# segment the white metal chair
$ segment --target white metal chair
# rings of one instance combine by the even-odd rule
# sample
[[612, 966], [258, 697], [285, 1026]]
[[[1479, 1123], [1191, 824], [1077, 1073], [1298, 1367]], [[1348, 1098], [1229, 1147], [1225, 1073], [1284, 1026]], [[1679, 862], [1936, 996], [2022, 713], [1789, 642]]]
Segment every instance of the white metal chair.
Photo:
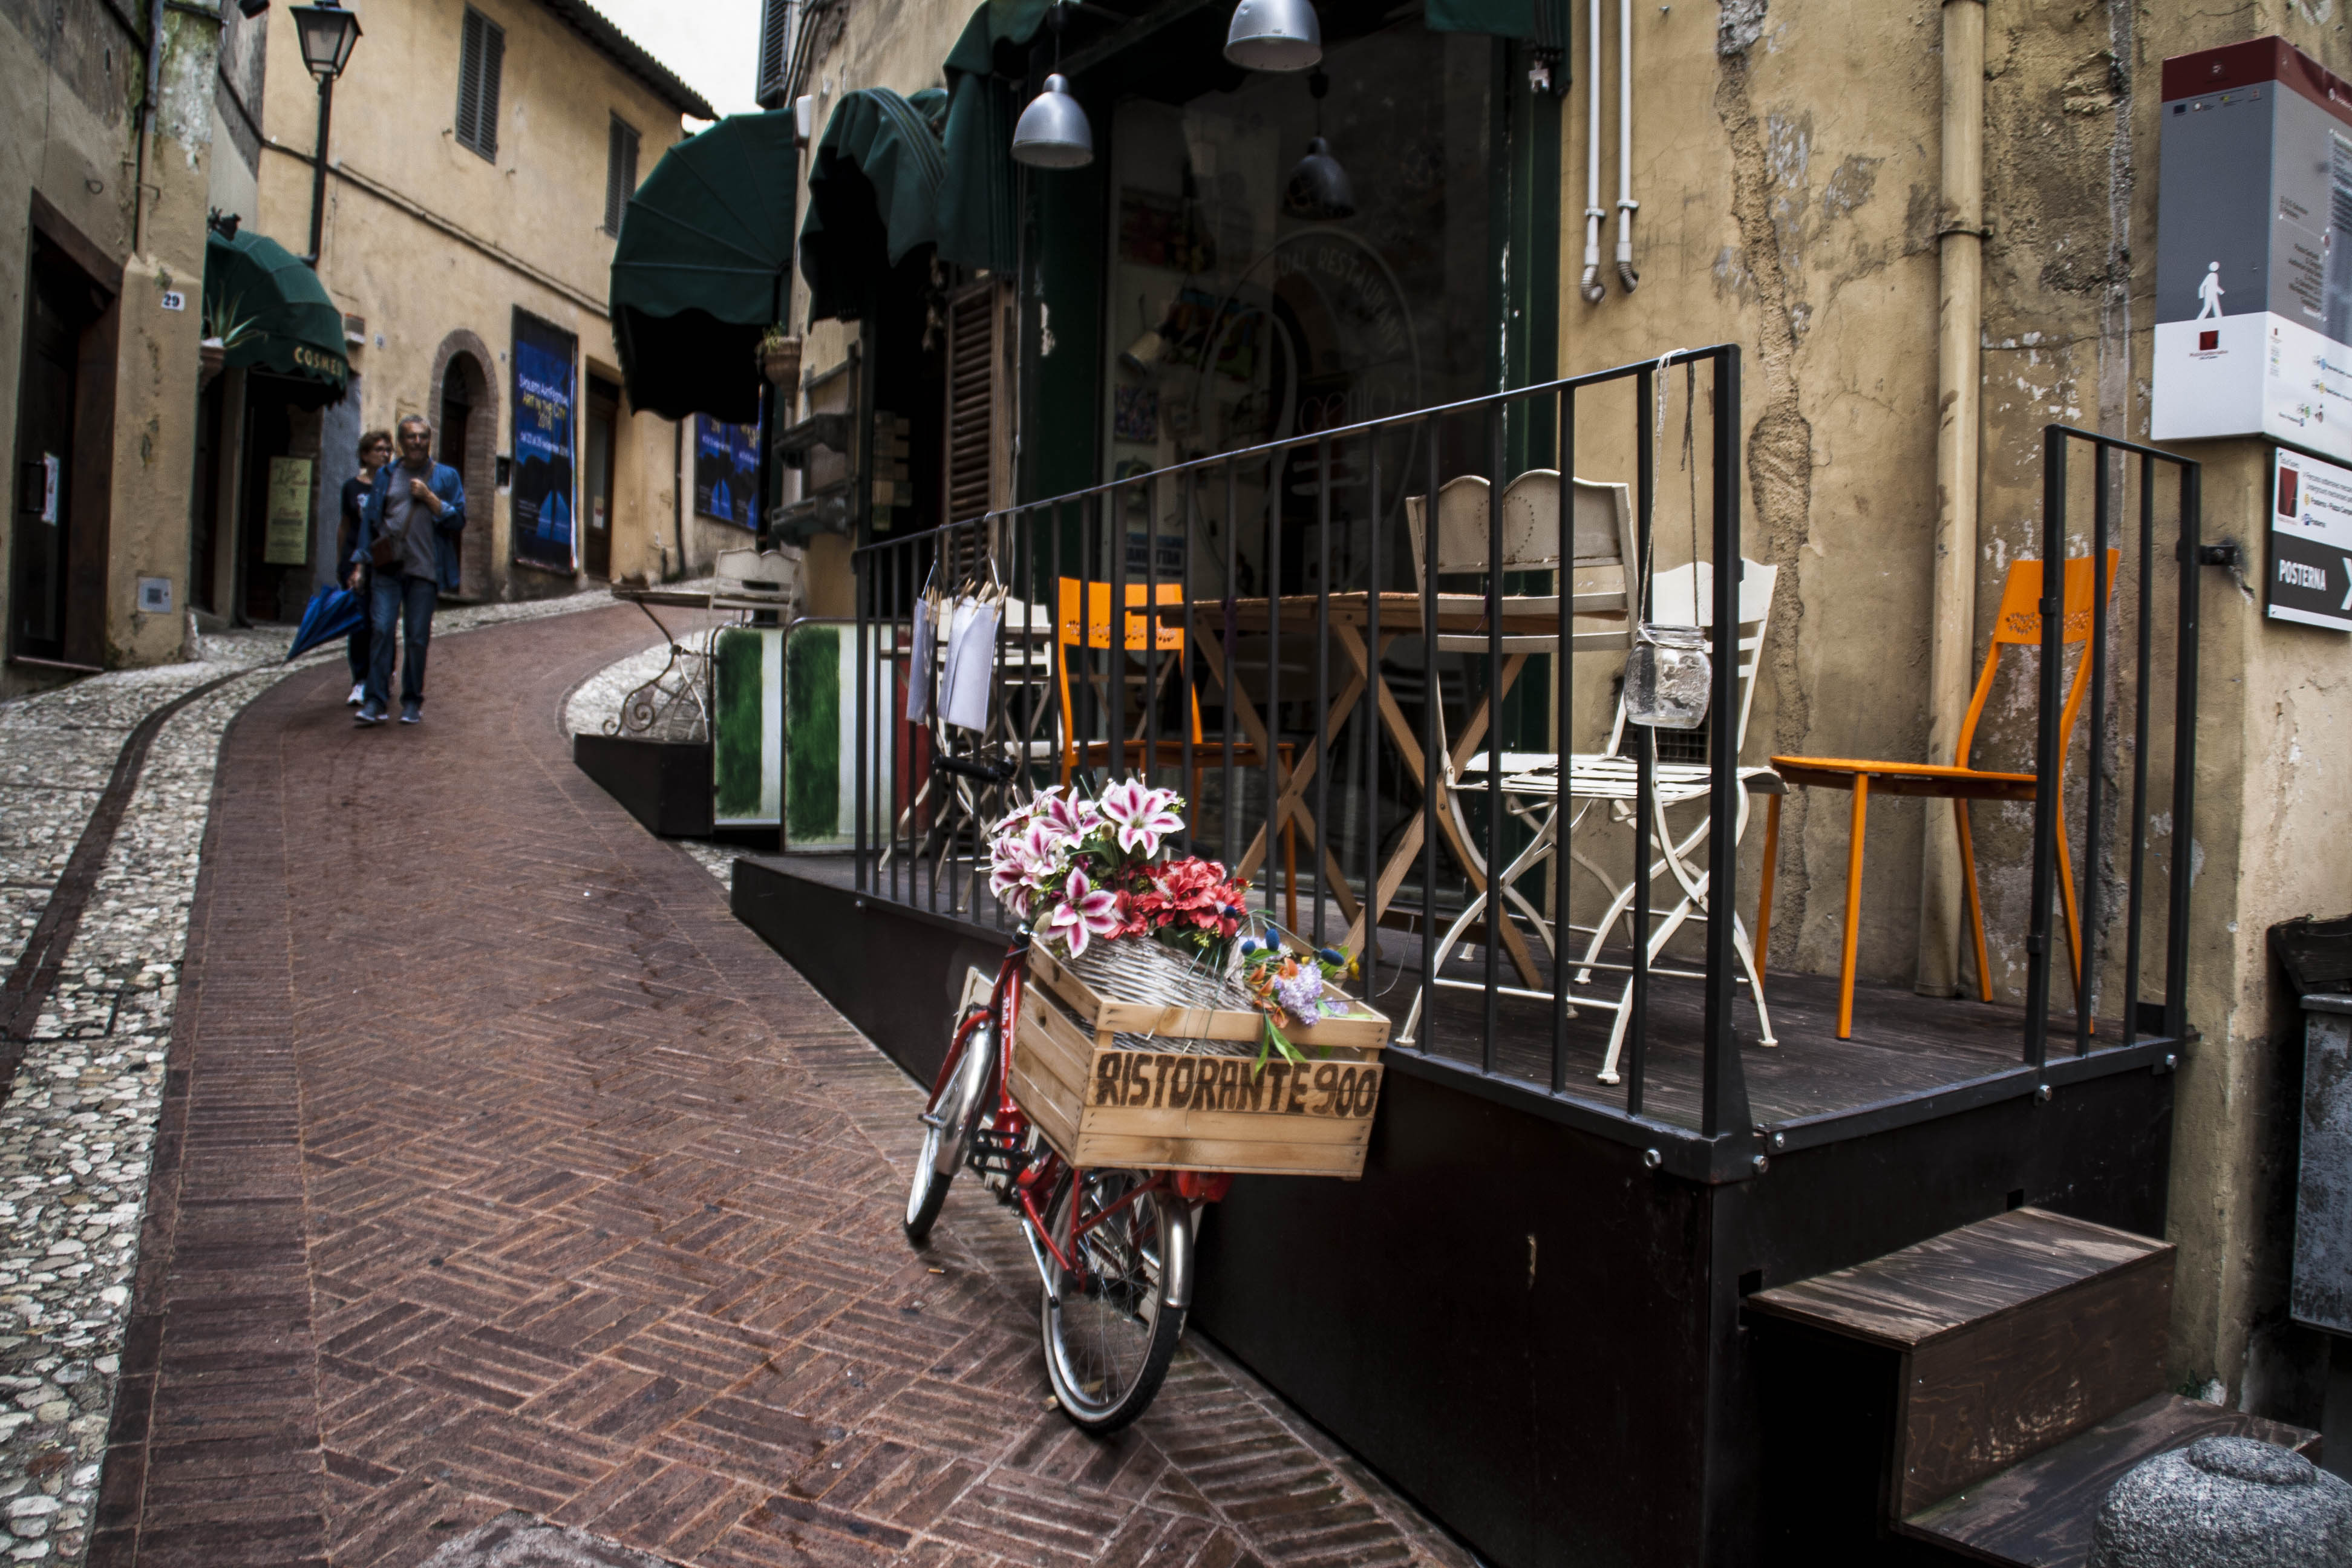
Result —
[[[1633, 558], [1632, 513], [1627, 485], [1573, 479], [1568, 584], [1572, 647], [1577, 651], [1619, 651], [1630, 647], [1629, 563]], [[1557, 616], [1560, 565], [1560, 475], [1554, 469], [1523, 471], [1507, 485], [1500, 500], [1503, 571], [1552, 574], [1553, 597], [1513, 595], [1515, 606], [1538, 616]], [[1482, 589], [1489, 566], [1489, 480], [1471, 474], [1450, 480], [1438, 491], [1437, 570], [1440, 577], [1476, 577]], [[1465, 779], [1486, 774], [1490, 756], [1476, 742], [1494, 712], [1491, 700], [1459, 748], [1446, 731], [1442, 702], [1438, 710], [1439, 747], [1434, 763], [1454, 846], [1474, 883], [1473, 909], [1484, 909], [1487, 869], [1461, 803]], [[1504, 686], [1513, 683], [1530, 655], [1558, 653], [1560, 638], [1555, 633], [1504, 635]], [[1408, 496], [1406, 514], [1416, 583], [1424, 583], [1427, 570], [1426, 498]], [[1487, 634], [1442, 634], [1435, 639], [1439, 651], [1486, 654], [1492, 646]], [[1549, 928], [1539, 912], [1507, 877], [1503, 895], [1551, 945]], [[1499, 760], [1508, 774], [1553, 762], [1551, 753], [1503, 752]], [[1507, 802], [1506, 806], [1535, 828], [1541, 825], [1522, 803]], [[1521, 978], [1532, 984], [1536, 977], [1515, 952]]]
[[[1619, 1082], [1617, 1066], [1630, 1022], [1631, 964], [1601, 961], [1605, 942], [1622, 921], [1628, 945], [1637, 938], [1630, 924], [1637, 887], [1631, 877], [1622, 882], [1576, 844], [1575, 834], [1594, 805], [1607, 802], [1609, 821], [1630, 826], [1637, 796], [1638, 762], [1624, 747], [1625, 717], [1622, 695], [1606, 752], [1570, 756], [1568, 821], [1560, 821], [1559, 761], [1555, 756], [1503, 781], [1504, 794], [1522, 804], [1547, 799], [1555, 805], [1536, 838], [1506, 869], [1506, 878], [1520, 877], [1556, 853], [1563, 836], [1570, 845], [1569, 863], [1583, 869], [1612, 894], [1604, 913], [1590, 927], [1568, 923], [1569, 932], [1589, 931], [1591, 940], [1572, 978], [1576, 986], [1591, 985], [1595, 970], [1626, 973], [1628, 978], [1617, 999], [1578, 998], [1617, 1014], [1599, 1079]], [[1707, 763], [1656, 763], [1654, 773], [1653, 842], [1657, 855], [1646, 872], [1652, 880], [1669, 876], [1680, 892], [1670, 905], [1650, 911], [1656, 927], [1649, 936], [1650, 973], [1655, 977], [1705, 979], [1700, 972], [1656, 966], [1657, 956], [1684, 924], [1708, 920], [1707, 870], [1696, 859], [1713, 826], [1707, 816], [1678, 837], [1666, 816], [1670, 808], [1706, 800], [1713, 771]], [[1739, 596], [1737, 743], [1743, 743], [1779, 568], [1743, 560]], [[1653, 581], [1652, 614], [1679, 617], [1688, 605], [1691, 625], [1712, 627], [1712, 564], [1702, 562], [1662, 573]], [[1735, 910], [1732, 943], [1758, 1011], [1762, 1045], [1776, 1045], [1751, 942]], [[1785, 786], [1769, 766], [1737, 769], [1742, 785], [1732, 829], [1735, 845], [1745, 832], [1751, 794], [1780, 794]], [[1563, 867], [1557, 896], [1567, 909], [1567, 867]], [[1475, 902], [1455, 927], [1463, 930], [1483, 905]]]

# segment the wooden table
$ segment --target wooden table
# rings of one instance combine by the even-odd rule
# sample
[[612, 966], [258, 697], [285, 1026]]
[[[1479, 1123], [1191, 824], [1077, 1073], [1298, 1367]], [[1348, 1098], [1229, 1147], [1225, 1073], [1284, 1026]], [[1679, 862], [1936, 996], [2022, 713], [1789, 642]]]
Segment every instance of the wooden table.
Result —
[[[1318, 729], [1318, 737], [1285, 773], [1276, 803], [1233, 870], [1239, 879], [1251, 878], [1267, 855], [1269, 830], [1294, 824], [1322, 860], [1324, 878], [1349, 924], [1344, 942], [1357, 953], [1410, 871], [1423, 844], [1425, 815], [1417, 812], [1376, 876], [1367, 910], [1356, 899], [1334, 852], [1321, 841], [1305, 794], [1323, 761], [1323, 747], [1370, 684], [1380, 720], [1416, 784], [1436, 795], [1434, 816], [1441, 837], [1476, 892], [1486, 891], [1480, 858], [1460, 835], [1445, 802], [1445, 777], [1461, 770], [1484, 742], [1495, 702], [1508, 692], [1534, 652], [1557, 650], [1560, 604], [1556, 596], [1507, 596], [1501, 601], [1501, 629], [1507, 641], [1499, 684], [1482, 698], [1450, 752], [1451, 767], [1432, 780], [1421, 743], [1378, 667], [1394, 638], [1423, 630], [1423, 599], [1417, 592], [1378, 595], [1379, 647], [1368, 647], [1373, 595], [1360, 592], [1232, 600], [1213, 599], [1189, 604], [1192, 634], [1219, 688], [1225, 687], [1225, 635], [1302, 632], [1312, 643], [1319, 613], [1327, 616], [1332, 641], [1346, 657], [1347, 673]], [[1442, 594], [1436, 596], [1436, 632], [1445, 637], [1490, 635], [1484, 595]], [[1262, 756], [1270, 755], [1266, 725], [1245, 693], [1237, 687], [1224, 692], [1237, 721]], [[1536, 965], [1516, 924], [1507, 919], [1491, 921], [1524, 984], [1539, 984]], [[1622, 612], [1622, 594], [1574, 595], [1570, 613]], [[1575, 644], [1622, 648], [1622, 629], [1608, 633], [1577, 633]], [[1161, 606], [1163, 619], [1180, 612], [1180, 606]]]

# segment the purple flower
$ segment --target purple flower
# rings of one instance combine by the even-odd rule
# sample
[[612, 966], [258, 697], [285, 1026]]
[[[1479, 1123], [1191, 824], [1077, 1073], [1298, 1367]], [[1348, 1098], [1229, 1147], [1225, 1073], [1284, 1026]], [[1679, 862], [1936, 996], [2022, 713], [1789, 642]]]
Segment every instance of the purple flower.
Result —
[[1285, 1010], [1302, 1019], [1311, 1019], [1320, 1015], [1320, 1003], [1324, 989], [1324, 979], [1319, 970], [1303, 965], [1298, 973], [1291, 977], [1276, 980], [1274, 987], [1276, 994]]
[[1153, 788], [1131, 778], [1111, 784], [1100, 800], [1100, 815], [1116, 827], [1118, 846], [1128, 853], [1148, 858], [1158, 851], [1161, 838], [1182, 828], [1182, 819], [1174, 809], [1182, 800], [1173, 790]]

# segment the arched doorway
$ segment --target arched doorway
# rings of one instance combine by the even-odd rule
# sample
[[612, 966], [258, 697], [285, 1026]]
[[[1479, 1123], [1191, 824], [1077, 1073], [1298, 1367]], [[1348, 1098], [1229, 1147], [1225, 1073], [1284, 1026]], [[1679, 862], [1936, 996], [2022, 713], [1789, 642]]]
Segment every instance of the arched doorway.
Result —
[[459, 470], [467, 496], [467, 524], [460, 544], [461, 595], [477, 599], [490, 596], [493, 582], [493, 535], [496, 517], [496, 451], [499, 425], [498, 387], [488, 371], [495, 357], [477, 334], [462, 329], [448, 335], [436, 356], [432, 409], [436, 433], [436, 459]]

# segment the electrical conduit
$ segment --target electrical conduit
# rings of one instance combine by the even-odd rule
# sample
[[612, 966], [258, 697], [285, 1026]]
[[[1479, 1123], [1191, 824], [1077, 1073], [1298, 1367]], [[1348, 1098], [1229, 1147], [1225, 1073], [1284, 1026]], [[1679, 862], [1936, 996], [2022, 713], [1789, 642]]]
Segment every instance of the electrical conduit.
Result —
[[[1975, 650], [1981, 382], [1982, 153], [1985, 9], [1982, 0], [1943, 0], [1941, 10], [1943, 78], [1937, 500], [1930, 660], [1930, 757], [1954, 763], [1958, 737], [1970, 695]], [[1957, 992], [1961, 942], [1961, 869], [1956, 825], [1951, 814], [1930, 811], [1926, 817], [1916, 991], [1945, 996]]]
[[1601, 227], [1605, 213], [1601, 205], [1601, 97], [1600, 68], [1601, 40], [1601, 9], [1605, 0], [1589, 0], [1591, 45], [1588, 54], [1588, 197], [1585, 210], [1586, 234], [1580, 294], [1589, 303], [1599, 303], [1606, 292], [1599, 276], [1601, 262]]
[[[1632, 153], [1633, 74], [1633, 70], [1632, 0], [1620, 0], [1618, 182], [1618, 227], [1614, 259], [1622, 289], [1629, 294], [1638, 287], [1639, 276], [1633, 263], [1633, 218], [1639, 204], [1633, 197]], [[1593, 200], [1598, 201], [1598, 179], [1594, 183]], [[1595, 60], [1599, 55], [1596, 19]], [[1596, 17], [1600, 0], [1594, 0]]]

